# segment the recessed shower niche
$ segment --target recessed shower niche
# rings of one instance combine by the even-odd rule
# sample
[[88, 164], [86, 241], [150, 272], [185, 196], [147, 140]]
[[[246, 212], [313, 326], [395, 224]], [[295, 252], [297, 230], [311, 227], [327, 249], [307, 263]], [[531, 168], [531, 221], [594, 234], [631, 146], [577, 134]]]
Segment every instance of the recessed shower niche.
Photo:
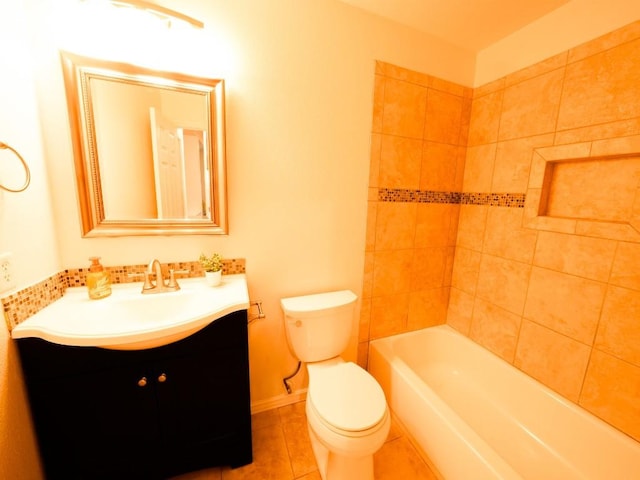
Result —
[[603, 140], [535, 149], [525, 207], [524, 226], [535, 229], [628, 241], [640, 241], [640, 135], [609, 140]]

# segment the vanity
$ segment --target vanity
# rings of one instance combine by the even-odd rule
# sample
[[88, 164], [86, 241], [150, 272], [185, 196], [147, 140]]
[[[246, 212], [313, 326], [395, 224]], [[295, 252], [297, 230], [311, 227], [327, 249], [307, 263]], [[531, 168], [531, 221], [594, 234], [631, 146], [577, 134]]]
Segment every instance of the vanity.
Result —
[[48, 479], [164, 479], [184, 473], [214, 466], [237, 467], [252, 462], [247, 325], [248, 296], [245, 275], [227, 275], [219, 288], [208, 287], [201, 278], [181, 280], [181, 291], [142, 296], [139, 284], [115, 285], [111, 296], [101, 300], [88, 300], [85, 288], [72, 288], [60, 299], [15, 327], [12, 332], [18, 347], [45, 472]]

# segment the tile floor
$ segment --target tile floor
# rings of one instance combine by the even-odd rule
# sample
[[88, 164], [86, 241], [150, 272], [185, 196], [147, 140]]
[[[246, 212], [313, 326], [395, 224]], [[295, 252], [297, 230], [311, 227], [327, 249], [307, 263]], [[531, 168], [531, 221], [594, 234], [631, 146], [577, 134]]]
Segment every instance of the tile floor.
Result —
[[[263, 480], [321, 480], [311, 448], [307, 430], [304, 401], [256, 414], [252, 417], [254, 460], [252, 464], [232, 470], [228, 467], [207, 469], [178, 476], [170, 480], [235, 480], [240, 479]], [[391, 429], [385, 445], [374, 455], [375, 480], [437, 480], [438, 478], [423, 460], [406, 435], [402, 426], [392, 418]]]

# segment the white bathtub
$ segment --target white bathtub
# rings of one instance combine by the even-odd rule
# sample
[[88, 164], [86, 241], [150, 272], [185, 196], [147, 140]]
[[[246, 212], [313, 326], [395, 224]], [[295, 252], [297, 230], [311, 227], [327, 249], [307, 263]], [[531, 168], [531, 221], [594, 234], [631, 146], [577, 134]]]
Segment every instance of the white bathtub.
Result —
[[553, 480], [585, 479], [622, 480], [640, 479], [640, 443], [560, 396], [446, 325], [441, 325], [417, 331], [372, 341], [369, 356], [369, 370], [382, 386], [392, 410], [446, 480], [515, 479]]

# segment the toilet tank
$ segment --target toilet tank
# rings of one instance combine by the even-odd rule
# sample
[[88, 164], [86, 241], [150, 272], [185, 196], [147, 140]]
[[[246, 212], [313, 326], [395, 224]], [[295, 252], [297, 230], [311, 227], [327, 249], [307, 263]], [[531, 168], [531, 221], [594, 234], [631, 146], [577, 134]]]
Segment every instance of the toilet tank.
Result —
[[282, 299], [281, 304], [283, 310], [287, 340], [292, 351], [297, 358], [304, 362], [317, 362], [338, 356], [347, 348], [352, 329], [354, 308], [357, 297], [354, 293], [348, 290], [329, 292]]

